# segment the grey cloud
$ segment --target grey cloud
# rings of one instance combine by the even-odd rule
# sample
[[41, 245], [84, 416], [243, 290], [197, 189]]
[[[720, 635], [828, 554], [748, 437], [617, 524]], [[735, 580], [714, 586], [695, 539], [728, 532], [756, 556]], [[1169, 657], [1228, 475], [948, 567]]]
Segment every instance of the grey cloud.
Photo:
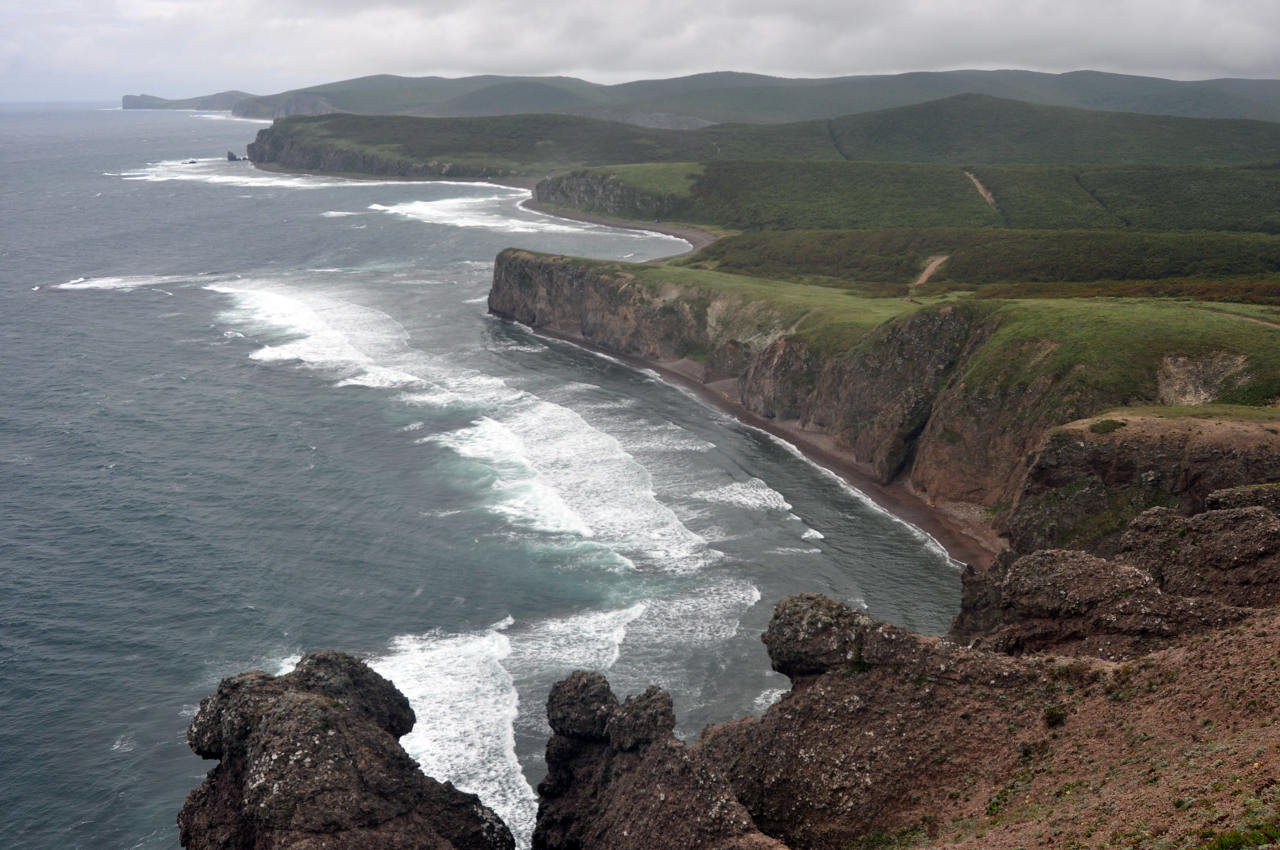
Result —
[[266, 6], [249, 0], [118, 0], [109, 6], [88, 0], [56, 0], [3, 12], [0, 42], [0, 99], [77, 96], [112, 98], [135, 89], [177, 98], [232, 87], [262, 92], [374, 73], [462, 75], [475, 73], [570, 74], [606, 82], [725, 69], [800, 76], [826, 76], [938, 69], [1019, 67], [1053, 71], [1087, 68], [1190, 78], [1217, 76], [1276, 76], [1280, 69], [1280, 5], [1268, 0], [1119, 0], [984, 0], [904, 0], [894, 3], [877, 0], [713, 0], [694, 5], [673, 0], [619, 3], [573, 0], [552, 4], [513, 0], [279, 0]]

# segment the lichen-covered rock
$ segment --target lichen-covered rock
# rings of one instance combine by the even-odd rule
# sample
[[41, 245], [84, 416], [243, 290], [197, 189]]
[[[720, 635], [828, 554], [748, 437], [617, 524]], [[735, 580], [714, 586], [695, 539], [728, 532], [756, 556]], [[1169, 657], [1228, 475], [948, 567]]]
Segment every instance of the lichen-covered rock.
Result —
[[532, 846], [537, 850], [748, 850], [786, 850], [782, 844], [760, 833], [719, 772], [708, 761], [673, 738], [674, 716], [669, 695], [655, 686], [619, 705], [602, 675], [580, 671], [554, 686], [547, 707], [554, 733], [547, 749], [547, 777], [538, 787], [540, 802]]
[[990, 602], [996, 606], [984, 632], [971, 636], [974, 646], [1011, 653], [1046, 651], [1115, 659], [1133, 657], [1175, 636], [1236, 623], [1251, 612], [1204, 599], [1193, 599], [1162, 591], [1153, 576], [1136, 567], [1071, 550], [1045, 550], [1018, 559], [1010, 564], [998, 584], [998, 595]]
[[1023, 753], [1019, 742], [1037, 734], [1045, 701], [1037, 697], [1044, 675], [1043, 663], [970, 649], [934, 638], [926, 638], [869, 618], [830, 598], [809, 594], [785, 599], [777, 605], [765, 639], [776, 669], [806, 672], [791, 691], [762, 716], [709, 728], [694, 749], [718, 765], [761, 830], [797, 847], [840, 848], [876, 832], [889, 833], [918, 823], [920, 813], [943, 807], [948, 795], [965, 786], [977, 769], [999, 774], [1014, 767]]
[[874, 620], [824, 595], [808, 593], [785, 598], [776, 604], [773, 616], [762, 638], [768, 650], [773, 669], [793, 679], [820, 674], [832, 669], [845, 668], [862, 662], [862, 633]]
[[1206, 497], [1205, 508], [1211, 510], [1257, 506], [1266, 508], [1280, 516], [1280, 484], [1270, 484], [1251, 484], [1214, 491]]
[[1280, 517], [1264, 506], [1252, 506], [1207, 511], [1187, 518], [1167, 509], [1156, 508], [1146, 512], [1131, 523], [1122, 538], [1119, 559], [1153, 575], [1167, 593], [1217, 600], [1232, 606], [1269, 607], [1280, 604]]
[[322, 850], [509, 850], [515, 845], [508, 829], [476, 797], [424, 776], [396, 739], [411, 729], [415, 719], [407, 700], [385, 679], [353, 657], [334, 651], [306, 655], [293, 673], [276, 677], [257, 671], [223, 679], [216, 693], [204, 700], [188, 731], [189, 744], [198, 755], [221, 760], [198, 789], [190, 794], [178, 818], [181, 844], [190, 850]]

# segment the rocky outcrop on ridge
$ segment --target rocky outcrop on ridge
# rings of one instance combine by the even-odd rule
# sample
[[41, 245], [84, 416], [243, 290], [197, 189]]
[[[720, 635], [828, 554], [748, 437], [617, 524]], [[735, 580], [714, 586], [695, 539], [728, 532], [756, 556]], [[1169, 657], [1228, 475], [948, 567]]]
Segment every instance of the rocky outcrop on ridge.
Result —
[[554, 734], [547, 747], [547, 775], [538, 788], [540, 801], [533, 841], [534, 850], [787, 850], [782, 844], [760, 833], [721, 775], [711, 763], [673, 737], [675, 719], [669, 694], [654, 686], [620, 704], [602, 675], [579, 671], [553, 687], [546, 710]]
[[189, 745], [200, 757], [219, 760], [200, 787], [190, 794], [178, 818], [182, 847], [194, 850], [512, 850], [515, 844], [507, 827], [476, 797], [425, 776], [396, 740], [412, 728], [416, 719], [406, 699], [393, 685], [357, 659], [339, 652], [319, 652], [305, 655], [293, 673], [276, 677], [258, 671], [225, 678], [215, 694], [204, 699], [188, 730]]
[[968, 605], [958, 617], [952, 636], [970, 640], [973, 646], [1013, 654], [1044, 652], [1119, 660], [1145, 654], [1174, 637], [1237, 623], [1254, 612], [1213, 599], [1193, 598], [1162, 590], [1157, 579], [1143, 569], [1072, 550], [1043, 550], [1017, 559], [1002, 557], [982, 579], [990, 584], [989, 595], [979, 604]]
[[[1126, 524], [1146, 509], [1157, 506], [1176, 508], [1183, 514], [1204, 511], [1211, 492], [1243, 485], [1280, 481], [1280, 433], [1266, 422], [1175, 419], [1120, 414], [1069, 423], [1053, 430], [1032, 460], [1006, 527], [1012, 547], [1017, 552], [1028, 553], [1038, 549], [1060, 547], [1082, 548], [1105, 557], [1118, 553]], [[1275, 489], [1252, 490], [1276, 505]], [[1231, 497], [1231, 504], [1248, 504], [1244, 488]]]
[[1211, 510], [1187, 518], [1167, 509], [1154, 507], [1133, 521], [1121, 538], [1121, 550], [1116, 559], [1151, 574], [1166, 593], [1218, 600], [1228, 604], [1260, 608], [1280, 605], [1280, 516], [1264, 507], [1256, 506]]
[[1035, 691], [1049, 676], [1049, 665], [971, 649], [934, 638], [925, 638], [867, 617], [834, 600], [808, 593], [779, 601], [764, 639], [775, 668], [792, 678], [792, 690], [760, 718], [749, 718], [706, 730], [696, 749], [723, 768], [735, 793], [763, 831], [797, 847], [840, 848], [874, 831], [889, 832], [918, 823], [921, 813], [948, 808], [947, 799], [975, 771], [1012, 772], [1023, 755], [1022, 743], [1041, 736], [1040, 716], [1050, 700]]

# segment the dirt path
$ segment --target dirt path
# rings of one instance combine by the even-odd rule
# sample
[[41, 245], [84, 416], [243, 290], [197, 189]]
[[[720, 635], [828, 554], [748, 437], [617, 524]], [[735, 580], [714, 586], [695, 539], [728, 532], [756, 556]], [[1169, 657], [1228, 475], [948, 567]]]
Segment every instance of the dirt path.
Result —
[[926, 266], [915, 281], [910, 285], [906, 301], [913, 301], [915, 294], [917, 288], [927, 282], [942, 264], [949, 259], [949, 255], [935, 255], [928, 258]]
[[1264, 319], [1212, 308], [1205, 306], [1195, 306], [1194, 308], [1219, 315], [1263, 325], [1275, 329], [1280, 330], [1280, 322], [1275, 322]]
[[986, 202], [994, 209], [998, 209], [993, 195], [979, 180], [974, 174], [968, 171], [962, 172], [969, 178], [977, 190]]

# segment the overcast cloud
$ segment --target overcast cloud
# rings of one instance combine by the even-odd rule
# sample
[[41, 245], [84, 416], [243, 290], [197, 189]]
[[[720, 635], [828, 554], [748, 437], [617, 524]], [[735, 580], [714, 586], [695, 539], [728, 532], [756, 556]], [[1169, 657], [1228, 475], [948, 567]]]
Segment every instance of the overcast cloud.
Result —
[[1091, 69], [1188, 79], [1231, 76], [1280, 78], [1280, 3], [1275, 0], [856, 0], [669, 0], [531, 2], [525, 0], [170, 0], [47, 0], [38, 4], [7, 3], [0, 13], [0, 100], [115, 100], [127, 92], [181, 98], [234, 88], [262, 94], [374, 73], [455, 76], [485, 73], [577, 76], [602, 83], [720, 70], [817, 77], [924, 70], [1019, 68], [1048, 71]]

